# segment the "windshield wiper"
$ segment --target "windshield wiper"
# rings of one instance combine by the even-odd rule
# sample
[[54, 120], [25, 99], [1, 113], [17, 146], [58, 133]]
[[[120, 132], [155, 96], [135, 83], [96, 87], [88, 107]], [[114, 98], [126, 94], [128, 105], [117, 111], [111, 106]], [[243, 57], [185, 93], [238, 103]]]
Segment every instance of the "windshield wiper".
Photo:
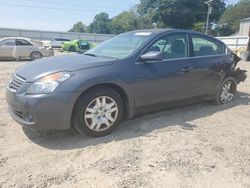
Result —
[[86, 55], [96, 57], [108, 59], [117, 59], [117, 58], [106, 56], [93, 54], [91, 53], [83, 53], [83, 55]]
[[93, 56], [94, 57], [98, 57], [94, 54], [88, 53], [83, 53], [83, 55]]

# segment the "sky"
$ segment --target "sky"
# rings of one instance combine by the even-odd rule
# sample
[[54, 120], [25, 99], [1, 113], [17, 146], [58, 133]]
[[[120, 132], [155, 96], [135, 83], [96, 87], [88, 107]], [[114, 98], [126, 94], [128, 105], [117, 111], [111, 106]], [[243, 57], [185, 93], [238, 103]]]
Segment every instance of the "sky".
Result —
[[[75, 22], [82, 21], [86, 25], [92, 22], [95, 15], [101, 12], [107, 12], [111, 18], [117, 15], [123, 11], [128, 10], [141, 1], [139, 0], [0, 0], [0, 27], [14, 28], [29, 29], [46, 30], [57, 31], [66, 31], [70, 29]], [[227, 4], [235, 4], [240, 0], [227, 0]]]

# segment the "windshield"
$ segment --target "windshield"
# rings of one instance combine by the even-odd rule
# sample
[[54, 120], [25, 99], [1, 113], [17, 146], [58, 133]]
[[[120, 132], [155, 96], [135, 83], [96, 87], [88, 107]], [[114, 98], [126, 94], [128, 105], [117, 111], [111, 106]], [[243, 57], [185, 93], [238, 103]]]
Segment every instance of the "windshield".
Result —
[[89, 50], [84, 54], [89, 55], [90, 55], [98, 57], [104, 57], [109, 58], [120, 59], [128, 57], [130, 55], [144, 43], [149, 37], [151, 33], [148, 33], [145, 32], [141, 33], [127, 33], [119, 35], [108, 40], [102, 43], [96, 47]]

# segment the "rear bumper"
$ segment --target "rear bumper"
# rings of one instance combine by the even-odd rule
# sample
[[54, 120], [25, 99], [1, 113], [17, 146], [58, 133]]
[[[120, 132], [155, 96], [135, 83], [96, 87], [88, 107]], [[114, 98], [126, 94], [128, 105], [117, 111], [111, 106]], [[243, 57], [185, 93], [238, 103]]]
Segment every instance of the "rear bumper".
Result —
[[71, 126], [71, 116], [74, 104], [73, 100], [72, 93], [55, 94], [47, 95], [33, 95], [17, 94], [7, 89], [6, 90], [6, 98], [8, 105], [8, 109], [10, 114], [14, 120], [23, 126], [34, 129], [43, 130], [60, 130], [69, 129]]

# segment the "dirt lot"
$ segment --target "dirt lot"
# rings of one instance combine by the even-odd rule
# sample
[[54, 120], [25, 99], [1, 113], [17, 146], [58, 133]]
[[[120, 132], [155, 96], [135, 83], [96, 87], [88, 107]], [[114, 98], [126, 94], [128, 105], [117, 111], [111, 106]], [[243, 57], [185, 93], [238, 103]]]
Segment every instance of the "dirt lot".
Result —
[[[75, 130], [42, 133], [24, 130], [10, 118], [7, 112], [4, 92], [6, 84], [15, 68], [27, 62], [12, 62], [0, 62], [0, 187], [122, 187], [217, 187], [233, 188], [244, 187], [250, 187], [250, 77], [246, 82], [239, 85], [239, 92], [234, 102], [224, 106], [216, 106], [206, 103], [170, 110], [141, 117], [123, 123], [112, 135], [95, 139], [81, 136]], [[240, 66], [250, 71], [250, 62], [241, 62]]]

